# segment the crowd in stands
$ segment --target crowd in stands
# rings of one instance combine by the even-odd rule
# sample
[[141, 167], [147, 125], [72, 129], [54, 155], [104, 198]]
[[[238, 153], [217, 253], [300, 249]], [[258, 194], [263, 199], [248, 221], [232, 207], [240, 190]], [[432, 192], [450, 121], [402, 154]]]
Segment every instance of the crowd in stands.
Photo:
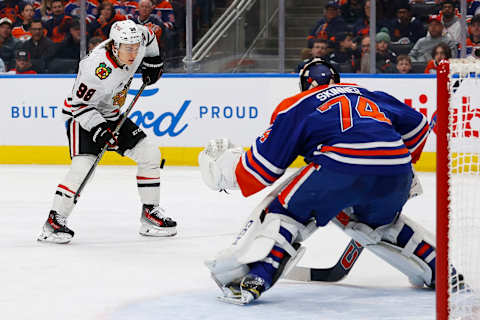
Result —
[[[372, 0], [337, 0], [326, 3], [324, 14], [313, 27], [307, 38], [307, 45], [311, 52], [302, 51], [302, 58], [321, 57], [338, 67], [340, 72], [363, 73], [368, 73], [370, 69], [369, 47], [371, 38], [375, 40], [376, 46], [376, 73], [434, 73], [438, 64], [442, 59], [459, 57], [461, 46], [461, 39], [460, 0], [376, 0], [376, 27], [377, 33], [374, 38], [369, 36], [370, 20], [370, 4]], [[480, 0], [467, 0], [467, 31], [466, 51], [470, 59], [480, 59]], [[305, 62], [301, 62], [295, 71], [299, 71]], [[317, 49], [321, 46], [322, 50]]]
[[[67, 1], [61, 0], [0, 0], [0, 72], [31, 73], [66, 73], [75, 72], [80, 58], [80, 0], [74, 0]], [[185, 8], [186, 0], [86, 0], [86, 14], [87, 38], [89, 49], [108, 38], [109, 32], [113, 23], [120, 20], [130, 19], [138, 23], [149, 27], [161, 38], [168, 63], [173, 65], [181, 59], [181, 52], [185, 46]], [[199, 30], [211, 26], [215, 5], [221, 5], [229, 0], [193, 0], [194, 8], [193, 24], [194, 30], [194, 39], [198, 38]]]

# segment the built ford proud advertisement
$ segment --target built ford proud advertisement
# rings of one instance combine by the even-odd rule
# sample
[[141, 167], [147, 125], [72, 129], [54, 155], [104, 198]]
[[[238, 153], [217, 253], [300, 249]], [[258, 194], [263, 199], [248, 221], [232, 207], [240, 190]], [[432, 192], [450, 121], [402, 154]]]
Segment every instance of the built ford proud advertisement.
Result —
[[[159, 146], [164, 154], [174, 149], [182, 153], [181, 157], [189, 157], [188, 161], [180, 163], [168, 158], [170, 164], [186, 164], [195, 165], [197, 152], [210, 139], [220, 137], [228, 137], [235, 143], [246, 147], [267, 127], [274, 108], [285, 98], [300, 92], [296, 75], [171, 75], [167, 74], [154, 85], [146, 88], [129, 117], [142, 128]], [[60, 163], [47, 154], [56, 154], [57, 147], [67, 157], [64, 120], [61, 112], [65, 97], [71, 90], [74, 80], [73, 76], [60, 77], [47, 75], [33, 76], [0, 75], [0, 86], [2, 93], [0, 112], [0, 163], [24, 163], [17, 161], [20, 151], [24, 157], [32, 147], [32, 152], [44, 154], [48, 159], [39, 163]], [[409, 76], [389, 75], [369, 76], [365, 75], [343, 77], [342, 82], [358, 84], [372, 90], [383, 90], [425, 114], [430, 119], [435, 110], [436, 98], [436, 78], [430, 75], [413, 75]], [[141, 79], [136, 77], [131, 85], [124, 108], [126, 108], [141, 84]], [[428, 142], [425, 151], [435, 152], [435, 139], [431, 137]], [[189, 149], [194, 150], [189, 154]]]

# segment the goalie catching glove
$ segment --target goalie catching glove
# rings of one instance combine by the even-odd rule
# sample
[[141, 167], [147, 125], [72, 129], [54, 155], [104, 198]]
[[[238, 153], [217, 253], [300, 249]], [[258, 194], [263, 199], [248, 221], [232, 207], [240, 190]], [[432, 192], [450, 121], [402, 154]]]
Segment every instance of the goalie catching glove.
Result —
[[143, 82], [147, 85], [151, 85], [155, 83], [160, 78], [163, 73], [163, 68], [164, 64], [162, 55], [152, 57], [146, 57], [144, 58], [140, 67], [142, 74], [142, 78]]
[[198, 159], [203, 181], [207, 186], [213, 190], [218, 191], [226, 189], [239, 189], [235, 174], [235, 168], [243, 152], [241, 148], [234, 145], [226, 138], [216, 139], [210, 140], [205, 149], [201, 151]]

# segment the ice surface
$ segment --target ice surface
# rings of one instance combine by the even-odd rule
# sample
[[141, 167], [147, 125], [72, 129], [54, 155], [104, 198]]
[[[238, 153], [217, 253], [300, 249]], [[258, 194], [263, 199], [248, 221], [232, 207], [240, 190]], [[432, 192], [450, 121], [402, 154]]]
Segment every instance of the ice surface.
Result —
[[[236, 191], [229, 194], [212, 192], [203, 185], [197, 169], [168, 167], [162, 172], [162, 203], [168, 214], [179, 222], [178, 237], [162, 239], [145, 238], [138, 235], [140, 207], [136, 186], [136, 167], [100, 167], [93, 180], [83, 193], [69, 221], [69, 225], [77, 234], [70, 245], [58, 245], [39, 243], [35, 240], [47, 216], [55, 188], [67, 170], [66, 166], [10, 166], [0, 166], [0, 319], [204, 319], [240, 319], [245, 316], [256, 319], [434, 319], [434, 292], [427, 290], [413, 289], [402, 274], [366, 251], [346, 279], [338, 284], [307, 284], [282, 280], [253, 306], [243, 307], [223, 304], [214, 298], [220, 293], [202, 262], [228, 245], [244, 220], [267, 192], [245, 199]], [[337, 260], [349, 239], [340, 231], [327, 225], [306, 241], [307, 251], [300, 264], [318, 267], [329, 267]], [[434, 230], [434, 174], [419, 173], [426, 194], [408, 202], [404, 212], [430, 230]]]

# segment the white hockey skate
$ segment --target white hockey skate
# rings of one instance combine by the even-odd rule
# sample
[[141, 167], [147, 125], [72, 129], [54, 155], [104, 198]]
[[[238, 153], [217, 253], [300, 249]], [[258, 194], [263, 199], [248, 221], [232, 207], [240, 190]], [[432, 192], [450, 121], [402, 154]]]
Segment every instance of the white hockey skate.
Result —
[[52, 210], [49, 214], [48, 218], [43, 227], [42, 231], [36, 240], [43, 242], [48, 242], [52, 243], [65, 244], [70, 242], [74, 235], [74, 231], [70, 229], [66, 226], [66, 217]]
[[150, 205], [143, 205], [141, 217], [140, 219], [141, 225], [139, 232], [142, 236], [165, 237], [174, 236], [177, 232], [176, 227], [177, 223], [170, 218], [164, 215], [164, 209], [158, 206]]

